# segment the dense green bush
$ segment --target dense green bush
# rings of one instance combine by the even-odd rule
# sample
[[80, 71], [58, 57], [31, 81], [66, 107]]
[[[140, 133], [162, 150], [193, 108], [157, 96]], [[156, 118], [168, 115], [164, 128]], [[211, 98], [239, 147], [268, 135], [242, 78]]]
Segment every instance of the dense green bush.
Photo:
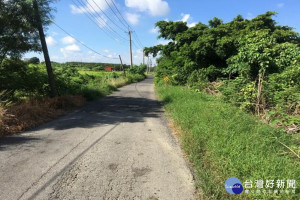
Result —
[[0, 91], [5, 90], [10, 91], [9, 93], [11, 98], [27, 95], [28, 96], [40, 95], [44, 95], [48, 93], [47, 75], [45, 69], [35, 65], [28, 65], [24, 62], [20, 60], [4, 59], [0, 66]]
[[139, 65], [141, 66], [134, 66], [127, 71], [132, 74], [137, 74], [144, 75], [145, 71], [146, 73], [147, 66], [143, 64]]
[[156, 23], [160, 33], [159, 37], [169, 40], [168, 45], [158, 45], [153, 47], [145, 48], [146, 55], [151, 54], [156, 55], [160, 52], [160, 56], [157, 60], [158, 65], [156, 71], [155, 83], [162, 82], [166, 76], [169, 80], [168, 83], [174, 85], [187, 85], [192, 88], [200, 90], [211, 91], [211, 86], [210, 82], [219, 82], [215, 88], [222, 93], [224, 101], [240, 106], [243, 110], [254, 112], [260, 115], [264, 115], [266, 111], [275, 110], [278, 116], [284, 114], [295, 115], [299, 116], [299, 112], [300, 92], [299, 88], [300, 76], [300, 38], [298, 33], [294, 32], [291, 27], [283, 26], [278, 25], [272, 18], [276, 13], [274, 12], [267, 12], [250, 20], [244, 19], [239, 15], [230, 22], [224, 24], [221, 19], [215, 18], [209, 21], [208, 25], [200, 23], [193, 27], [188, 27], [186, 23], [180, 22], [161, 21]]
[[[126, 79], [120, 75], [122, 73], [112, 72], [113, 73], [106, 72], [88, 71], [91, 73], [80, 73], [78, 68], [63, 64], [54, 63], [53, 68], [55, 76], [55, 82], [59, 95], [69, 94], [72, 95], [82, 95], [89, 100], [92, 100], [108, 94], [112, 91], [116, 90], [116, 86], [111, 83], [112, 80], [123, 80], [119, 82], [115, 84], [121, 86], [127, 83], [137, 82], [145, 78], [144, 71], [145, 70], [144, 66], [135, 67], [131, 73], [128, 73]], [[8, 91], [5, 97], [14, 101], [22, 98], [26, 98], [36, 96], [49, 96], [50, 92], [45, 64], [29, 64], [21, 60], [9, 59], [4, 59], [0, 66], [0, 91], [4, 90]], [[82, 65], [80, 69], [83, 69]]]

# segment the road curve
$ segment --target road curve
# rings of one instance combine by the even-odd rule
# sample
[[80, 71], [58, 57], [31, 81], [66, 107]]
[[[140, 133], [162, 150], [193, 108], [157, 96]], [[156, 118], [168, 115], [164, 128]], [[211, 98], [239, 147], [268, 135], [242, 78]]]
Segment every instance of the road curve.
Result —
[[38, 127], [31, 131], [19, 135], [3, 138], [0, 142], [0, 199], [6, 200], [29, 199], [136, 199], [174, 199], [178, 200], [196, 199], [193, 177], [183, 157], [180, 149], [167, 126], [167, 122], [163, 116], [161, 105], [155, 98], [152, 77], [139, 83], [128, 85], [119, 89], [111, 95], [100, 100], [89, 103], [81, 109]]

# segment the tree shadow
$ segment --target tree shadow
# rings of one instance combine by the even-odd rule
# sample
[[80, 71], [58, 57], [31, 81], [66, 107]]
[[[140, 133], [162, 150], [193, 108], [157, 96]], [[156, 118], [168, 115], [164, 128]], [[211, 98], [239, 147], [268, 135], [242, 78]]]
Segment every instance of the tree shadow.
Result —
[[14, 136], [9, 136], [1, 138], [0, 143], [0, 151], [5, 150], [7, 147], [12, 146], [20, 145], [26, 143], [32, 143], [30, 142], [41, 140], [39, 139], [34, 137], [30, 137], [23, 135], [12, 135]]
[[42, 130], [46, 128], [50, 128], [56, 130], [63, 130], [75, 128], [91, 128], [103, 125], [123, 123], [131, 123], [140, 122], [144, 121], [144, 118], [157, 118], [161, 116], [162, 110], [162, 105], [159, 101], [153, 100], [147, 98], [139, 97], [130, 97], [114, 96], [110, 96], [96, 101], [90, 102], [85, 106], [79, 110], [42, 125], [32, 130], [35, 131]]

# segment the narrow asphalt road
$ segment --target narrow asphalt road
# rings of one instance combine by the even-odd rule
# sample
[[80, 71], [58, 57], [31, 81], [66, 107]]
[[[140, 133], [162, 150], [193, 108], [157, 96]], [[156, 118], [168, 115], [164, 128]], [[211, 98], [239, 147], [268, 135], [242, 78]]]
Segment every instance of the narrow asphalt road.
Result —
[[81, 109], [43, 125], [31, 131], [18, 135], [5, 138], [0, 141], [0, 200], [37, 199], [159, 199], [187, 200], [196, 198], [193, 178], [176, 141], [167, 126], [167, 122], [164, 118], [161, 105], [155, 98], [152, 77], [141, 82], [123, 87], [109, 96], [97, 101], [91, 102]]

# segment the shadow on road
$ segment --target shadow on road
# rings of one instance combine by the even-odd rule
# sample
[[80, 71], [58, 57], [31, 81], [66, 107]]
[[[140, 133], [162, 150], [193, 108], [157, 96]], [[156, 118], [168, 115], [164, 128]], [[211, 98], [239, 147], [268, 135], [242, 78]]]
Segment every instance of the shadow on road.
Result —
[[[45, 129], [63, 130], [77, 128], [91, 128], [99, 126], [106, 124], [113, 124], [129, 122], [129, 123], [140, 122], [144, 121], [144, 118], [147, 117], [155, 118], [160, 117], [162, 104], [158, 101], [140, 97], [140, 98], [116, 96], [110, 96], [96, 101], [90, 102], [85, 106], [79, 110], [44, 124], [32, 130], [33, 131], [37, 131]], [[4, 142], [2, 141], [0, 144]]]
[[[79, 128], [83, 128], [87, 129], [101, 126], [102, 125], [115, 125], [121, 123], [128, 123], [143, 122], [145, 118], [160, 118], [162, 111], [162, 105], [159, 101], [144, 97], [145, 96], [149, 96], [148, 91], [138, 91], [136, 87], [135, 89], [130, 88], [121, 92], [120, 96], [114, 95], [110, 96], [88, 103], [87, 105], [76, 111], [68, 114], [59, 118], [41, 125], [29, 131], [29, 132], [40, 131], [47, 129], [58, 130], [65, 130]], [[8, 146], [34, 142], [35, 140], [39, 140], [40, 137], [34, 138], [34, 135], [29, 136], [20, 134], [6, 137], [0, 139], [0, 151], [5, 149]], [[153, 81], [150, 77], [144, 81], [139, 83], [139, 85], [148, 84]], [[141, 97], [123, 97], [128, 93], [132, 93]]]
[[162, 111], [161, 107], [162, 107], [161, 103], [157, 101], [144, 98], [121, 97], [119, 96], [110, 96], [98, 101], [92, 102], [83, 108], [76, 112], [65, 116], [57, 120], [48, 123], [39, 127], [38, 129], [48, 128], [52, 128], [55, 130], [62, 130], [74, 128], [91, 128], [99, 126], [105, 124], [113, 124], [129, 122], [130, 123], [138, 122], [142, 122], [145, 117], [149, 117], [154, 118], [159, 117]]
[[3, 138], [1, 138], [0, 143], [0, 151], [5, 149], [8, 146], [13, 145], [15, 145], [13, 146], [18, 145], [26, 143], [29, 143], [40, 140], [37, 138], [31, 137], [20, 135], [13, 135], [15, 136], [10, 136]]

